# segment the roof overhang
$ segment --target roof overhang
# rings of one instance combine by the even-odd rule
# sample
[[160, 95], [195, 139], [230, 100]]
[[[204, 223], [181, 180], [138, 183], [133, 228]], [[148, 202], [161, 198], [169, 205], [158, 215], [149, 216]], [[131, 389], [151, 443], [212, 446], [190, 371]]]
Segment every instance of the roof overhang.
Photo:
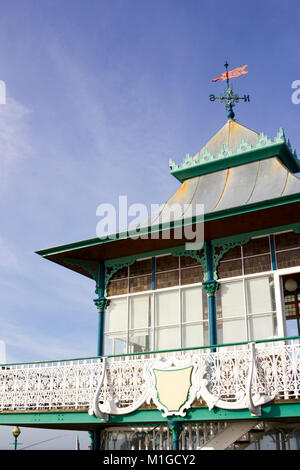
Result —
[[[175, 233], [176, 224], [170, 223], [169, 238], [164, 238], [166, 227], [157, 227], [157, 231], [153, 232], [153, 227], [145, 227], [141, 232], [139, 237], [134, 238], [127, 232], [116, 233], [114, 238], [99, 239], [98, 237], [36, 251], [36, 253], [49, 260], [84, 275], [92, 278], [91, 274], [80, 266], [71, 264], [69, 260], [103, 261], [136, 255], [143, 256], [185, 244], [192, 241], [185, 238], [184, 231], [181, 239], [176, 238]], [[204, 240], [209, 240], [227, 237], [239, 234], [268, 230], [277, 227], [280, 232], [280, 227], [300, 223], [300, 194], [296, 194], [250, 205], [237, 207], [226, 210], [204, 215]], [[203, 222], [203, 220], [190, 220], [191, 229], [196, 231], [196, 225]]]

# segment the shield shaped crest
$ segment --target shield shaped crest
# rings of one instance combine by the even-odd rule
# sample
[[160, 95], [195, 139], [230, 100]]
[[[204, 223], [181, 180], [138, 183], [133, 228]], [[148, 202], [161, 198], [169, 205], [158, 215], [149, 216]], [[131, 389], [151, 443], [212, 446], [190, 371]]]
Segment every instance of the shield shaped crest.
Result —
[[164, 416], [175, 415], [185, 416], [183, 410], [189, 405], [187, 405], [190, 400], [190, 390], [192, 383], [192, 376], [193, 366], [180, 369], [153, 369], [153, 373], [155, 378], [156, 400], [155, 401], [158, 408], [164, 410]]

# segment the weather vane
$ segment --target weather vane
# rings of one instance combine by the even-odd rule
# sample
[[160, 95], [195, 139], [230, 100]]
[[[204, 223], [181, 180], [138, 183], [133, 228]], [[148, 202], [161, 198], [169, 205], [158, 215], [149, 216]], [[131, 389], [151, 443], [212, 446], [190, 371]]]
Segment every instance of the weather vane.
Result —
[[226, 71], [222, 73], [220, 77], [215, 78], [211, 81], [215, 82], [219, 80], [226, 81], [227, 87], [224, 91], [220, 96], [216, 96], [213, 94], [209, 95], [210, 101], [220, 100], [220, 102], [224, 103], [227, 111], [227, 116], [229, 119], [233, 119], [235, 115], [232, 108], [236, 105], [235, 104], [241, 100], [244, 100], [244, 102], [250, 102], [250, 95], [245, 95], [241, 97], [235, 94], [234, 94], [233, 90], [232, 85], [229, 84], [229, 79], [241, 76], [249, 72], [244, 69], [248, 66], [246, 64], [242, 67], [238, 67], [228, 72], [228, 65], [227, 60], [225, 64], [224, 64]]

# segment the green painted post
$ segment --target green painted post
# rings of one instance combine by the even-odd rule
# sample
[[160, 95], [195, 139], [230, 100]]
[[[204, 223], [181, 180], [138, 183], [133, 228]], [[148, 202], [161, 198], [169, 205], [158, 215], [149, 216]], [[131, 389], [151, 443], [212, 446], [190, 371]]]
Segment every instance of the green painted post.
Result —
[[276, 252], [275, 243], [275, 239], [274, 234], [271, 234], [270, 237], [270, 244], [271, 254], [272, 268], [273, 270], [277, 270]]
[[169, 425], [169, 429], [171, 430], [173, 438], [173, 450], [177, 451], [179, 450], [180, 436], [182, 429], [182, 423], [181, 423], [177, 421], [171, 421], [167, 424]]
[[215, 293], [218, 286], [217, 282], [214, 279], [214, 275], [212, 253], [211, 241], [205, 241], [205, 249], [207, 265], [207, 281], [203, 283], [203, 286], [206, 291], [208, 295], [208, 308], [209, 330], [209, 339], [211, 345], [217, 345], [217, 333], [216, 310], [216, 302]]
[[94, 431], [88, 431], [88, 432], [90, 439], [91, 443], [90, 450], [94, 450]]
[[[216, 303], [215, 290], [214, 292], [208, 293], [208, 299], [209, 319], [209, 330], [210, 344], [212, 345], [216, 345], [217, 343], [217, 337], [216, 316]], [[216, 282], [214, 287], [215, 289], [216, 287]]]
[[155, 257], [152, 257], [151, 264], [152, 262], [152, 269], [151, 286], [152, 290], [155, 290], [156, 288], [156, 261]]
[[98, 331], [97, 352], [97, 356], [103, 356], [104, 348], [104, 316], [105, 308], [107, 304], [107, 300], [105, 297], [105, 266], [103, 260], [99, 264], [99, 283], [98, 298], [94, 300], [94, 302], [98, 310], [99, 317], [98, 318]]
[[99, 356], [103, 356], [104, 348], [104, 317], [105, 307], [107, 302], [105, 298], [101, 298], [103, 299], [95, 299], [94, 302], [98, 310], [98, 330], [97, 351], [97, 355]]
[[[107, 305], [107, 300], [105, 296], [105, 265], [103, 261], [100, 261], [99, 265], [98, 284], [98, 299], [95, 299], [94, 302], [98, 310], [98, 330], [97, 353], [98, 356], [103, 356], [104, 352], [104, 333], [105, 309]], [[92, 450], [100, 450], [100, 444], [101, 430], [90, 431], [91, 445]]]
[[99, 430], [95, 430], [94, 433], [94, 449], [95, 451], [99, 451], [100, 449], [100, 443], [101, 431]]
[[90, 450], [95, 451], [100, 450], [100, 443], [101, 431], [99, 430], [90, 430], [92, 431], [88, 431], [91, 443]]

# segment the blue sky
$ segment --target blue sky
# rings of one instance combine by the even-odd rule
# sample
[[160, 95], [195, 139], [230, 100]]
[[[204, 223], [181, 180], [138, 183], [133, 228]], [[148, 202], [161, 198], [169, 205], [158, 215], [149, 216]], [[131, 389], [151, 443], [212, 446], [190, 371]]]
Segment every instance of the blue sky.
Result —
[[[186, 153], [195, 154], [226, 121], [226, 113], [221, 104], [209, 102], [208, 94], [221, 92], [225, 86], [221, 82], [211, 83], [212, 78], [223, 72], [226, 59], [232, 68], [247, 64], [249, 73], [233, 81], [235, 92], [251, 94], [251, 103], [240, 103], [236, 110], [236, 119], [241, 123], [272, 138], [282, 126], [300, 155], [300, 105], [291, 104], [292, 82], [300, 78], [299, 2], [272, 0], [244, 2], [239, 1], [159, 0], [13, 0], [0, 3], [0, 79], [6, 83], [7, 103], [0, 106], [0, 339], [5, 340], [8, 363], [95, 355], [97, 344], [97, 312], [93, 304], [94, 284], [89, 280], [39, 257], [34, 252], [39, 249], [92, 237], [96, 235], [96, 207], [103, 202], [116, 204], [119, 195], [127, 195], [129, 203], [162, 203], [178, 188], [178, 182], [169, 175], [169, 157], [180, 163]], [[0, 438], [0, 445], [7, 445], [6, 437]], [[63, 438], [52, 442], [68, 442]]]

